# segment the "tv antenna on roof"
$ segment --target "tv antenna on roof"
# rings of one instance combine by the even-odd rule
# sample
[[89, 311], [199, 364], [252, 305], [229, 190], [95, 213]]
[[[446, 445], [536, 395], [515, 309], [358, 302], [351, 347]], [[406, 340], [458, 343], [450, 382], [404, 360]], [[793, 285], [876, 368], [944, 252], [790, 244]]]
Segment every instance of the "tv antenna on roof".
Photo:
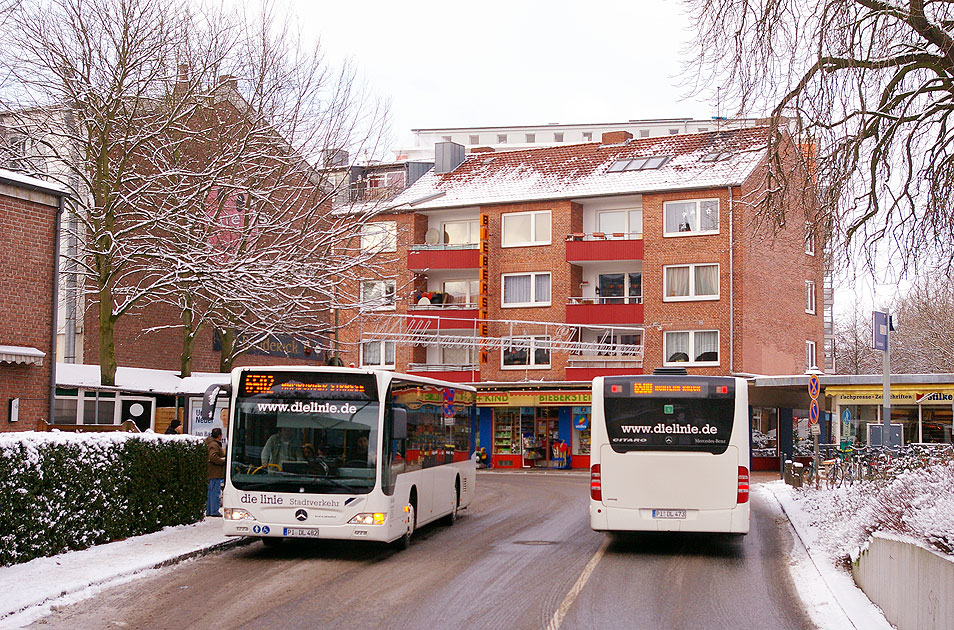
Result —
[[716, 124], [716, 131], [722, 131], [722, 126], [727, 118], [721, 115], [721, 86], [717, 87], [716, 110], [716, 115], [712, 117]]

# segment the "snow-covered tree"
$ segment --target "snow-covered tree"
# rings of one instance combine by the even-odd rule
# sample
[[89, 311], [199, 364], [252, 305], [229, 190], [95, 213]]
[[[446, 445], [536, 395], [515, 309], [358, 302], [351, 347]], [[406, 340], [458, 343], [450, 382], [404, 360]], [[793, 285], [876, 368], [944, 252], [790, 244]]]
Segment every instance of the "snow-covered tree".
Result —
[[77, 222], [77, 259], [98, 312], [99, 352], [103, 384], [113, 384], [116, 366], [114, 327], [119, 317], [152, 304], [171, 304], [181, 308], [183, 337], [182, 371], [188, 373], [194, 335], [206, 322], [249, 338], [259, 334], [321, 329], [333, 279], [357, 263], [340, 257], [328, 239], [353, 236], [374, 212], [336, 216], [330, 214], [331, 184], [308, 162], [328, 151], [366, 149], [383, 127], [384, 109], [361, 90], [349, 65], [334, 68], [267, 5], [257, 16], [230, 14], [178, 0], [33, 0], [15, 8], [0, 30], [5, 52], [0, 71], [12, 78], [3, 125], [30, 136], [54, 171], [49, 174], [72, 186], [81, 204]]
[[[937, 260], [950, 272], [954, 262], [954, 134], [954, 4], [914, 0], [684, 0], [695, 27], [695, 57], [686, 64], [695, 89], [718, 87], [723, 110], [769, 116], [775, 124], [790, 127], [805, 150], [805, 163], [817, 176], [825, 213], [815, 218], [820, 228], [831, 223], [845, 245], [857, 245], [870, 256], [890, 254], [909, 267]], [[779, 162], [770, 174], [778, 194], [766, 197], [763, 215], [779, 224], [789, 219], [778, 202], [790, 182]], [[774, 141], [769, 152], [775, 154], [781, 146]]]

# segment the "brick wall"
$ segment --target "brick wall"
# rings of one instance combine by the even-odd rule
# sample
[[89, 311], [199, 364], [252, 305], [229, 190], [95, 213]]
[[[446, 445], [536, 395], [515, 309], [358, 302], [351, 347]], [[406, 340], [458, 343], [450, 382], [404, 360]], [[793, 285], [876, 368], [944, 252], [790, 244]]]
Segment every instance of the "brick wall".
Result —
[[[51, 338], [54, 311], [52, 300], [56, 266], [55, 259], [55, 227], [58, 199], [54, 196], [0, 183], [0, 266], [4, 271], [0, 278], [0, 345], [33, 347], [46, 353], [42, 366], [0, 363], [0, 431], [35, 430], [40, 419], [48, 419], [50, 390], [54, 359]], [[20, 398], [19, 423], [9, 423], [9, 401], [13, 398]]]

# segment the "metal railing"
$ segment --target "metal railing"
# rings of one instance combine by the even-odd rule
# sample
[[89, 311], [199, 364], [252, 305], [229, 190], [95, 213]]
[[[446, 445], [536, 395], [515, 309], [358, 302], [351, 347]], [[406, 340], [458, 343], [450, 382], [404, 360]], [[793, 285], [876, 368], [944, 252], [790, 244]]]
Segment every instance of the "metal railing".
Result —
[[607, 296], [603, 297], [578, 297], [570, 296], [567, 302], [569, 304], [589, 304], [594, 305], [617, 304], [642, 304], [643, 300], [642, 296], [618, 297]]
[[445, 364], [423, 363], [408, 363], [408, 370], [414, 372], [422, 372], [463, 371], [479, 371], [479, 366], [476, 364]]
[[591, 233], [572, 233], [567, 235], [566, 241], [594, 241], [617, 240], [641, 240], [643, 236], [642, 232], [593, 232]]

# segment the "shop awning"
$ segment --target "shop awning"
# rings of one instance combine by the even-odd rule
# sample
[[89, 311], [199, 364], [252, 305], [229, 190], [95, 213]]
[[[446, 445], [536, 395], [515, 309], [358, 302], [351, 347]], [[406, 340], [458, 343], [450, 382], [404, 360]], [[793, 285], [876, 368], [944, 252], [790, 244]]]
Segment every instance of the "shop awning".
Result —
[[46, 353], [31, 347], [0, 345], [0, 363], [30, 364], [41, 366]]
[[[890, 390], [893, 401], [908, 403], [931, 402], [950, 402], [954, 397], [954, 384], [948, 383], [939, 384], [919, 383], [891, 384]], [[826, 386], [824, 392], [826, 396], [839, 398], [842, 403], [855, 404], [882, 404], [883, 385], [865, 385], [834, 385]]]

